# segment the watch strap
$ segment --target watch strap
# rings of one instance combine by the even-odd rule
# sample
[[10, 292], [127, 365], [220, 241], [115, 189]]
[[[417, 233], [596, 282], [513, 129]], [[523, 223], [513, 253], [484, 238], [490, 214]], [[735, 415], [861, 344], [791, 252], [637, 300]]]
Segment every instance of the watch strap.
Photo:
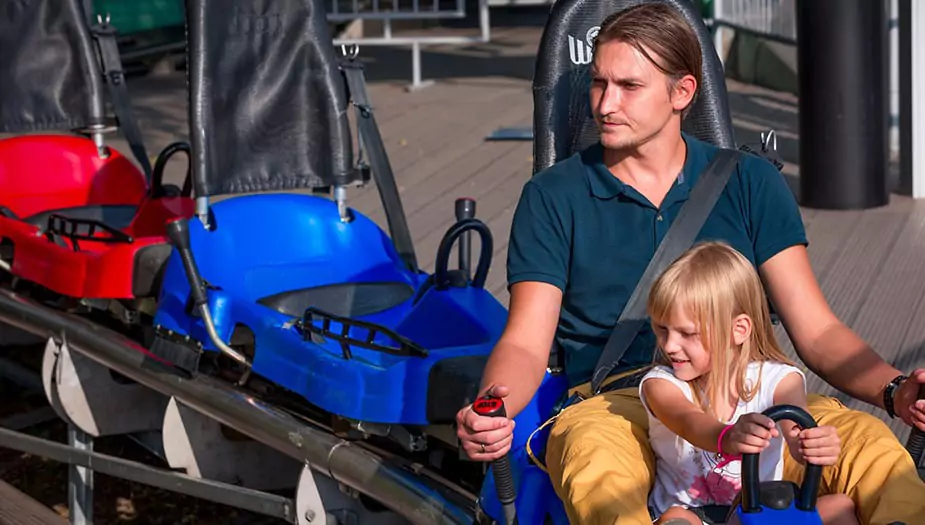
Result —
[[884, 390], [883, 395], [883, 401], [884, 407], [890, 418], [895, 418], [894, 401], [894, 395], [896, 390], [908, 377], [904, 375], [899, 375], [888, 384]]

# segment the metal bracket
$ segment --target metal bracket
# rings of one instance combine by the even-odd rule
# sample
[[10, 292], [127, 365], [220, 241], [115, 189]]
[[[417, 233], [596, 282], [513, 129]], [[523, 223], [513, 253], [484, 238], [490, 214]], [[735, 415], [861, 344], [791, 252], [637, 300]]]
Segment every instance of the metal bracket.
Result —
[[214, 419], [206, 417], [175, 398], [171, 397], [163, 419], [162, 433], [165, 458], [171, 468], [183, 470], [192, 477], [239, 485], [258, 490], [287, 490], [293, 488], [301, 463], [296, 460], [261, 443], [242, 436], [222, 425]]
[[109, 369], [78, 353], [71, 352], [66, 341], [59, 343], [50, 338], [45, 345], [41, 376], [46, 398], [61, 418], [91, 436], [96, 437], [160, 430], [169, 398], [138, 383], [117, 381]]
[[354, 43], [350, 44], [342, 44], [341, 49], [343, 56], [350, 60], [354, 60], [358, 56], [359, 50], [359, 45]]
[[777, 152], [777, 139], [775, 131], [772, 129], [766, 133], [762, 132], [760, 136], [761, 140], [761, 144], [762, 152], [767, 153], [769, 152], [769, 145], [771, 150]]

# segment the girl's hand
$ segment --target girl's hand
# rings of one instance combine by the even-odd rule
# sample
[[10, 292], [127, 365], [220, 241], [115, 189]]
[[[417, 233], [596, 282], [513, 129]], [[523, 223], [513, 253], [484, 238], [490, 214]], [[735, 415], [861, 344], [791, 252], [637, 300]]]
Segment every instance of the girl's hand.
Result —
[[791, 449], [791, 453], [798, 462], [827, 466], [835, 464], [841, 451], [840, 440], [834, 426], [821, 426], [808, 429], [802, 429], [798, 426], [794, 425], [790, 432], [790, 437], [796, 439], [799, 444], [797, 450]]
[[748, 413], [739, 418], [733, 427], [723, 436], [722, 449], [725, 454], [733, 455], [750, 454], [758, 454], [770, 445], [770, 440], [779, 434], [776, 425], [773, 420], [759, 413]]

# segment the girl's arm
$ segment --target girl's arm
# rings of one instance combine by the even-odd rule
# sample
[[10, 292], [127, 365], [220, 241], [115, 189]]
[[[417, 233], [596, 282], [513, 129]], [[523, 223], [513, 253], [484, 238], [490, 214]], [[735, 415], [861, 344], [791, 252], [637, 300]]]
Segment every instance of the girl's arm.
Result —
[[[681, 437], [696, 447], [709, 452], [718, 452], [717, 442], [721, 433], [726, 426], [715, 418], [687, 399], [679, 387], [665, 379], [651, 378], [643, 382], [642, 389], [647, 404], [655, 417], [674, 433]], [[770, 419], [758, 414], [746, 414], [740, 418], [736, 425], [738, 431], [727, 433], [724, 437], [724, 452], [730, 454], [745, 452], [760, 452], [775, 432], [763, 424], [767, 422], [774, 426]]]
[[[776, 388], [773, 396], [775, 405], [788, 404], [807, 410], [807, 401], [803, 377], [798, 372], [791, 372], [781, 379]], [[794, 421], [782, 420], [778, 422], [792, 457], [800, 463], [805, 465], [805, 460], [800, 451], [799, 429]]]

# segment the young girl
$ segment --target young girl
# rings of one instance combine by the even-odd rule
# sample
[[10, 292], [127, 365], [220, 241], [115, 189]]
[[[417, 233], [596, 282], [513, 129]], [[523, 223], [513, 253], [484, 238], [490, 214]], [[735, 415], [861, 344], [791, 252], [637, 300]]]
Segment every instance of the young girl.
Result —
[[[649, 500], [656, 523], [706, 523], [702, 507], [709, 505], [732, 506], [741, 488], [741, 453], [759, 453], [759, 479], [763, 481], [782, 479], [784, 439], [793, 458], [802, 464], [833, 465], [841, 449], [834, 427], [824, 426], [803, 430], [787, 419], [776, 424], [760, 413], [773, 405], [788, 404], [806, 408], [805, 376], [790, 362], [775, 341], [766, 299], [759, 278], [748, 259], [723, 243], [702, 243], [685, 253], [658, 278], [650, 293], [648, 311], [660, 351], [657, 364], [640, 383], [640, 397], [648, 412], [650, 441], [657, 460], [655, 484]], [[826, 525], [858, 525], [852, 500], [846, 495], [820, 496], [816, 507]], [[737, 523], [733, 507], [728, 523]]]

